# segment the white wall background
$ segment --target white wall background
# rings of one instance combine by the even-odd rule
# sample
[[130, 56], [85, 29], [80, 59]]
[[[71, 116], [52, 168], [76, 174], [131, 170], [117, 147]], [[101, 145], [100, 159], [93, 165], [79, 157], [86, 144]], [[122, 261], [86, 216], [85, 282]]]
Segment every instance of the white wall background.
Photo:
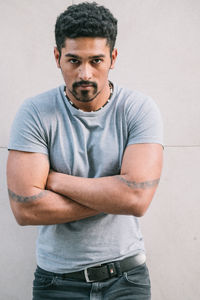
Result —
[[[106, 5], [119, 20], [119, 32], [117, 45], [119, 53], [119, 58], [115, 69], [111, 75], [111, 79], [126, 87], [139, 90], [153, 97], [159, 106], [163, 116], [165, 129], [165, 161], [162, 179], [157, 193], [147, 214], [141, 219], [141, 223], [145, 239], [152, 284], [153, 300], [200, 300], [200, 235], [199, 231], [200, 225], [199, 213], [200, 209], [199, 175], [200, 165], [200, 56], [200, 0], [194, 0], [100, 0], [96, 2]], [[0, 112], [0, 202], [1, 209], [0, 220], [0, 300], [31, 300], [31, 293], [33, 274], [35, 267], [35, 247], [36, 227], [21, 227], [17, 225], [10, 210], [7, 193], [5, 171], [7, 155], [7, 146], [10, 126], [16, 112], [25, 98], [54, 87], [62, 83], [61, 75], [55, 64], [53, 55], [54, 37], [54, 26], [56, 18], [69, 4], [83, 2], [66, 0], [0, 0], [0, 81], [1, 85]]]

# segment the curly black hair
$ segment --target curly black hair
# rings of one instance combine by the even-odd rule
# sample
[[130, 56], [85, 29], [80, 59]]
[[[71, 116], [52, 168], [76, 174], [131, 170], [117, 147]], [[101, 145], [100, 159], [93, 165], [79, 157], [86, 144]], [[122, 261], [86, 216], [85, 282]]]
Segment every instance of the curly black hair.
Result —
[[56, 44], [61, 56], [61, 50], [65, 45], [66, 38], [89, 37], [102, 37], [107, 39], [107, 43], [110, 48], [110, 54], [113, 51], [116, 39], [117, 33], [117, 21], [109, 10], [103, 6], [98, 5], [96, 2], [88, 3], [90, 2], [85, 2], [78, 4], [69, 6], [65, 11], [58, 16], [55, 27], [55, 34]]

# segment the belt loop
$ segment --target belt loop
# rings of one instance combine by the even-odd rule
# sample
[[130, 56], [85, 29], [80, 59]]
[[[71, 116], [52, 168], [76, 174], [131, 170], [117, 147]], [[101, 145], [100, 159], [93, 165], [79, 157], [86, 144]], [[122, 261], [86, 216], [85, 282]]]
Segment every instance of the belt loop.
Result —
[[120, 265], [120, 261], [118, 261], [114, 262], [114, 263], [117, 273], [117, 275], [120, 276], [122, 275], [122, 273]]

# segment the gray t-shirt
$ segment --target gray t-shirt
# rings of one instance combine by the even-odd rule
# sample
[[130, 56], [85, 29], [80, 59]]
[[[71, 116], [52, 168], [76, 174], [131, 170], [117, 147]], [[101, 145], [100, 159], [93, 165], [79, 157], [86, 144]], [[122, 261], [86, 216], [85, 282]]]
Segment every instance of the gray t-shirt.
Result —
[[[91, 178], [116, 175], [120, 173], [123, 154], [126, 147], [131, 144], [144, 143], [157, 143], [162, 144], [162, 123], [159, 111], [152, 99], [138, 92], [114, 86], [114, 91], [109, 103], [99, 111], [93, 112], [84, 112], [75, 108], [69, 103], [64, 94], [64, 85], [29, 99], [25, 101], [16, 115], [11, 131], [9, 149], [31, 152], [36, 152], [48, 155], [51, 168], [56, 171], [72, 175]], [[132, 216], [101, 213], [101, 214], [78, 221], [62, 224], [46, 226], [39, 226], [37, 245], [37, 262], [40, 267], [48, 271], [63, 273], [77, 271], [96, 264], [121, 259], [144, 251], [144, 245], [137, 218]]]

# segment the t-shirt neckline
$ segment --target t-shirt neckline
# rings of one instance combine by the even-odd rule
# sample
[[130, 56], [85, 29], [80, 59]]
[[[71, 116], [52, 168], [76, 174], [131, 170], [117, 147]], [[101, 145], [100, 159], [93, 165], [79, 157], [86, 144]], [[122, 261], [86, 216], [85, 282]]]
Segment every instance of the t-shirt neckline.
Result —
[[89, 112], [78, 109], [71, 105], [66, 97], [64, 89], [65, 89], [65, 85], [62, 85], [60, 86], [62, 97], [65, 103], [70, 110], [73, 115], [80, 115], [84, 116], [91, 117], [97, 116], [105, 113], [111, 106], [114, 101], [113, 101], [115, 97], [116, 91], [116, 85], [112, 82], [111, 82], [113, 87], [113, 91], [108, 103], [103, 107], [100, 110], [94, 111]]

